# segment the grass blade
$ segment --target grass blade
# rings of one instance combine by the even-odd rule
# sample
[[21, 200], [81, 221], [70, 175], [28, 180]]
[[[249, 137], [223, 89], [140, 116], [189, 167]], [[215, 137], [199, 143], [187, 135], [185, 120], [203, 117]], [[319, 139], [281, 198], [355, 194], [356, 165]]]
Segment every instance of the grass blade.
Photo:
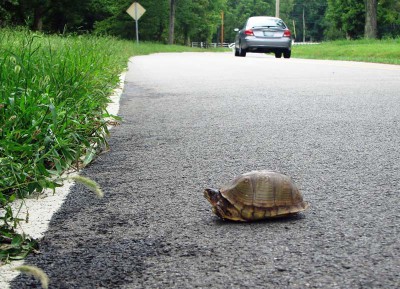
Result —
[[35, 266], [25, 265], [23, 265], [15, 268], [13, 269], [22, 273], [27, 274], [32, 276], [36, 279], [40, 281], [41, 285], [44, 289], [47, 289], [49, 284], [49, 278], [45, 272], [41, 269]]
[[104, 193], [101, 189], [98, 183], [86, 177], [80, 176], [72, 176], [71, 179], [83, 185], [89, 189], [96, 193], [97, 197], [102, 198], [103, 198], [104, 194]]

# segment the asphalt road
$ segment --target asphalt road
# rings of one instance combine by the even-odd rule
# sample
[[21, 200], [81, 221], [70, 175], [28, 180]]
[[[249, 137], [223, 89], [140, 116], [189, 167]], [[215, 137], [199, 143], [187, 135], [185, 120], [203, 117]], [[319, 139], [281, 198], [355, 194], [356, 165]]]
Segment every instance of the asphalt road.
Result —
[[[276, 59], [270, 56], [250, 54], [245, 58], [236, 58], [230, 53], [185, 53], [181, 54], [160, 54], [133, 58], [121, 102], [122, 125], [113, 129], [110, 141], [111, 151], [102, 155], [82, 173], [100, 182], [106, 195], [101, 201], [80, 186], [75, 186], [59, 212], [54, 216], [49, 229], [40, 244], [42, 254], [28, 257], [26, 262], [44, 268], [51, 280], [51, 288], [364, 288], [400, 288], [400, 206], [400, 66], [292, 59]], [[238, 174], [255, 169], [274, 169], [291, 176], [312, 208], [296, 217], [253, 223], [235, 223], [221, 221], [211, 213], [211, 207], [202, 194], [204, 187], [218, 187]], [[12, 284], [12, 288], [36, 288], [38, 283], [33, 279], [19, 276]]]

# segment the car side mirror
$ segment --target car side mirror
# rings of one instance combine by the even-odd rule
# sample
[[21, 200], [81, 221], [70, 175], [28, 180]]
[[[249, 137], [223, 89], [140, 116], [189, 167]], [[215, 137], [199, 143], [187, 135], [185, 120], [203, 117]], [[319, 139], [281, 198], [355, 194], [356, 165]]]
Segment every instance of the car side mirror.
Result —
[[237, 28], [235, 28], [234, 31], [237, 32], [240, 30]]

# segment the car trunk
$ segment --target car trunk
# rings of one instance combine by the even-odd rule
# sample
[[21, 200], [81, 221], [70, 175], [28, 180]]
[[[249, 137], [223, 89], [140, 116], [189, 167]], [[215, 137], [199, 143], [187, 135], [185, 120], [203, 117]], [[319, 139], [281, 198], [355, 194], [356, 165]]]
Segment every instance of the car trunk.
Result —
[[276, 27], [257, 27], [253, 28], [253, 33], [255, 37], [266, 38], [279, 38], [283, 37], [284, 31], [282, 28]]

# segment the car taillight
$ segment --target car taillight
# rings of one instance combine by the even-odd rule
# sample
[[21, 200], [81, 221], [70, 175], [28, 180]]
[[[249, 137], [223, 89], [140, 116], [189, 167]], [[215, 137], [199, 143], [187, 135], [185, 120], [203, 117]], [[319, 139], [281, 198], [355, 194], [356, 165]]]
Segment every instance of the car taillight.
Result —
[[254, 36], [253, 30], [251, 29], [247, 29], [249, 30], [245, 30], [244, 34], [245, 32], [245, 35], [251, 36]]
[[286, 37], [291, 37], [291, 33], [289, 29], [285, 29], [284, 32], [283, 36]]

